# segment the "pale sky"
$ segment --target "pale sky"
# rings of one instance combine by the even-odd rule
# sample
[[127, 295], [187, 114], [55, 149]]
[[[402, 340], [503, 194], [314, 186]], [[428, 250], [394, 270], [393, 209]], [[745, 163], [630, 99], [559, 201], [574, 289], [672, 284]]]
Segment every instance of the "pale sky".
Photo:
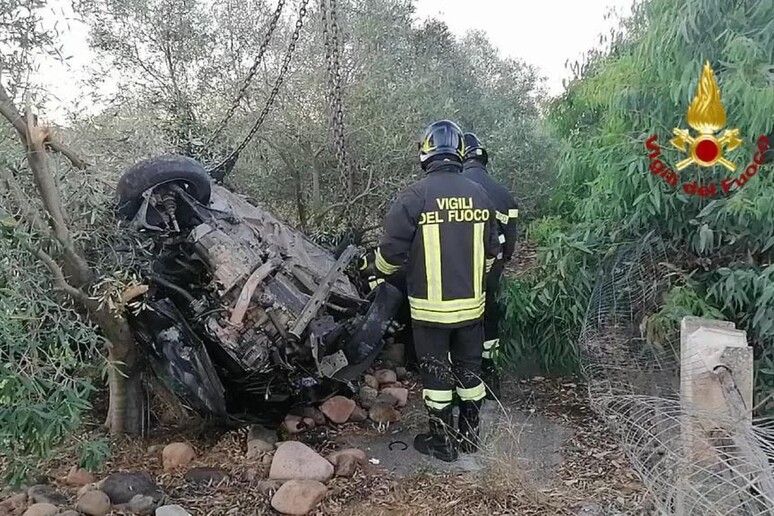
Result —
[[[605, 20], [605, 14], [611, 9], [623, 14], [630, 12], [631, 0], [417, 0], [417, 16], [422, 19], [432, 16], [445, 21], [453, 33], [462, 35], [469, 30], [483, 30], [504, 56], [519, 58], [538, 67], [546, 78], [549, 93], [555, 95], [562, 92], [562, 79], [569, 76], [564, 64], [567, 60], [574, 61], [587, 50], [598, 45], [599, 34], [608, 32], [615, 20]], [[45, 107], [45, 118], [63, 121], [64, 112], [61, 107], [77, 101], [84, 90], [81, 81], [83, 71], [92, 58], [87, 42], [87, 27], [73, 19], [69, 0], [49, 0], [52, 11], [50, 19], [58, 19], [64, 55], [71, 56], [67, 63], [42, 63], [37, 82], [57, 97]]]

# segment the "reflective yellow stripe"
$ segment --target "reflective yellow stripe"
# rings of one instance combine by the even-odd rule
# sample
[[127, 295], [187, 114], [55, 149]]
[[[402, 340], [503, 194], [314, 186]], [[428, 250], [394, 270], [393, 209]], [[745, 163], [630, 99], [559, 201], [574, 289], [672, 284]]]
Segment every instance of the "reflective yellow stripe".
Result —
[[482, 381], [480, 384], [474, 387], [465, 389], [465, 388], [456, 387], [457, 394], [461, 401], [477, 401], [483, 399], [486, 395], [486, 390], [485, 386]]
[[384, 279], [380, 278], [376, 278], [369, 281], [369, 288], [372, 290], [376, 288], [379, 285], [384, 282]]
[[505, 214], [498, 211], [496, 211], [496, 219], [502, 223], [507, 225], [509, 217]]
[[475, 223], [473, 229], [473, 275], [474, 298], [478, 298], [482, 295], [483, 289], [483, 282], [485, 262], [484, 247], [484, 223]]
[[423, 397], [425, 405], [434, 409], [441, 410], [449, 406], [453, 399], [453, 390], [441, 390], [423, 389]]
[[384, 274], [389, 275], [394, 274], [401, 266], [391, 264], [384, 259], [381, 253], [380, 249], [377, 249], [375, 259], [375, 264], [377, 269]]
[[485, 296], [481, 293], [478, 297], [441, 301], [435, 301], [411, 297], [408, 298], [412, 307], [422, 310], [441, 312], [450, 312], [477, 307], [485, 301]]
[[479, 307], [449, 312], [438, 312], [419, 309], [411, 305], [411, 316], [413, 320], [427, 322], [442, 324], [453, 324], [478, 319], [484, 314], [485, 306], [483, 301]]
[[442, 301], [442, 276], [440, 246], [440, 226], [437, 224], [428, 224], [423, 226], [423, 241], [425, 260], [425, 265], [427, 284], [427, 298], [431, 301]]
[[482, 353], [482, 358], [485, 359], [491, 359], [492, 357], [492, 352], [491, 352], [488, 350], [484, 350]]
[[519, 210], [517, 209], [510, 209], [508, 212], [508, 217], [513, 219], [518, 218], [519, 214]]

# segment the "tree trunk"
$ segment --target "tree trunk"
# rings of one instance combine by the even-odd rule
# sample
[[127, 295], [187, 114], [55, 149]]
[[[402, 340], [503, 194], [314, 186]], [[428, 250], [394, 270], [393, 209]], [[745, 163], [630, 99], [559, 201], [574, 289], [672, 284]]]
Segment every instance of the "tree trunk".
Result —
[[113, 314], [106, 308], [93, 308], [92, 317], [104, 333], [109, 342], [108, 347], [109, 377], [109, 390], [110, 398], [106, 424], [112, 436], [121, 436], [126, 433], [135, 434], [141, 433], [143, 429], [144, 397], [140, 363], [137, 356], [136, 344], [133, 334], [125, 317]]

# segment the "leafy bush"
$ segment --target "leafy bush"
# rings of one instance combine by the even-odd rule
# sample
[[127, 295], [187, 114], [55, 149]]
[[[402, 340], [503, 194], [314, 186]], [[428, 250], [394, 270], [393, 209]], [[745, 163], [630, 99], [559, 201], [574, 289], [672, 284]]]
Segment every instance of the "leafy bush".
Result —
[[[588, 293], [601, 257], [624, 241], [639, 241], [651, 232], [669, 245], [674, 267], [692, 279], [691, 286], [672, 291], [658, 317], [664, 325], [683, 314], [699, 312], [732, 320], [749, 335], [757, 351], [757, 397], [759, 406], [774, 387], [772, 355], [774, 282], [770, 273], [774, 246], [774, 176], [765, 169], [732, 195], [709, 199], [671, 188], [649, 171], [645, 139], [657, 132], [664, 162], [672, 165], [684, 157], [666, 143], [674, 127], [687, 127], [684, 117], [706, 59], [713, 63], [730, 127], [741, 128], [744, 145], [728, 157], [746, 167], [759, 135], [769, 133], [774, 119], [774, 86], [771, 81], [771, 64], [774, 60], [774, 34], [770, 29], [774, 3], [751, 0], [728, 2], [720, 0], [645, 0], [639, 4], [608, 51], [594, 53], [565, 92], [549, 109], [549, 125], [562, 144], [556, 164], [560, 184], [553, 193], [548, 214], [562, 219], [546, 219], [532, 228], [531, 237], [541, 240], [538, 270], [528, 284], [532, 325], [508, 325], [515, 342], [528, 342], [552, 364], [572, 355], [573, 342], [577, 339]], [[700, 169], [694, 166], [680, 172], [681, 182], [718, 183], [730, 174], [724, 168]], [[527, 299], [509, 292], [514, 308]]]
[[102, 342], [93, 327], [85, 322], [67, 306], [63, 306], [52, 294], [47, 274], [18, 244], [25, 236], [6, 231], [0, 234], [0, 455], [9, 465], [4, 478], [10, 485], [22, 482], [39, 463], [50, 456], [56, 444], [72, 434], [81, 424], [84, 413], [90, 409], [89, 397], [95, 389], [89, 378], [96, 373], [89, 368], [95, 348]]

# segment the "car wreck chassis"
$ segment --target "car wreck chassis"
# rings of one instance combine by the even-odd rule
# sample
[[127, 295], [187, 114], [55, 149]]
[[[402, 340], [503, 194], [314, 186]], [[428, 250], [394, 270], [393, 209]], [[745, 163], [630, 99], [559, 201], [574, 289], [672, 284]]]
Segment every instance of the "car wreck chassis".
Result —
[[267, 403], [311, 400], [348, 386], [348, 381], [364, 371], [376, 358], [401, 302], [402, 294], [386, 282], [364, 297], [359, 293], [357, 275], [351, 266], [359, 251], [352, 245], [336, 256], [252, 201], [210, 181], [197, 162], [178, 156], [167, 156], [142, 162], [126, 172], [118, 185], [119, 213], [130, 222], [126, 230], [141, 236], [146, 259], [134, 262], [135, 271], [146, 279], [151, 288], [133, 310], [129, 320], [156, 374], [190, 407], [204, 414], [225, 416], [229, 413], [258, 410]]

